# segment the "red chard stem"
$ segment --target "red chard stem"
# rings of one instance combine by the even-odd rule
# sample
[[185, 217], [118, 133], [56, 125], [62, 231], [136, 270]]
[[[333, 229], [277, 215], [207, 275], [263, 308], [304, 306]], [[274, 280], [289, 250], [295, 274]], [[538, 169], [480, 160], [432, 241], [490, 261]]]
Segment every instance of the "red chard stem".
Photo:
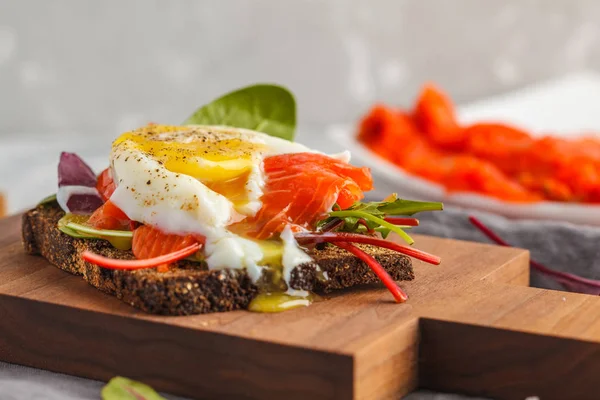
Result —
[[336, 242], [335, 245], [349, 252], [366, 263], [379, 278], [392, 294], [397, 302], [400, 303], [404, 302], [409, 298], [406, 294], [397, 284], [388, 273], [375, 258], [350, 243], [344, 242]]

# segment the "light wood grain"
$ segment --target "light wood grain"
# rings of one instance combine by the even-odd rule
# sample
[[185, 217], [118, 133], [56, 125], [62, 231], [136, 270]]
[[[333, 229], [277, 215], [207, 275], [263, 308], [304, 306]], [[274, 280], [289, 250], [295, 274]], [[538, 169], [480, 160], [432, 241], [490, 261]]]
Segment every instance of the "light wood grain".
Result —
[[[566, 380], [580, 367], [547, 369], [540, 364], [539, 351], [564, 343], [589, 343], [576, 348], [589, 365], [596, 366], [600, 359], [600, 353], [594, 350], [600, 340], [600, 298], [524, 287], [529, 278], [528, 253], [522, 250], [419, 236], [415, 246], [442, 256], [442, 266], [431, 266], [415, 261], [416, 281], [401, 284], [411, 298], [406, 304], [394, 304], [388, 292], [380, 287], [366, 288], [339, 293], [310, 307], [279, 314], [257, 314], [244, 311], [183, 317], [164, 317], [145, 314], [87, 285], [80, 277], [72, 276], [51, 266], [42, 258], [25, 255], [21, 249], [18, 217], [0, 221], [0, 358], [7, 361], [103, 380], [119, 374], [142, 380], [162, 390], [197, 398], [271, 398], [360, 399], [397, 398], [419, 386], [511, 399], [536, 390], [540, 383], [530, 371], [540, 368], [547, 380]], [[584, 378], [563, 384], [563, 394], [574, 384], [585, 385], [573, 393], [593, 393], [600, 385]], [[553, 340], [528, 349], [533, 337], [547, 337]], [[514, 356], [502, 355], [497, 343], [506, 343]], [[478, 375], [476, 368], [486, 367], [484, 374]], [[470, 379], [458, 379], [462, 374], [469, 374]], [[545, 399], [554, 397], [547, 390]], [[565, 358], [547, 358], [556, 362]], [[517, 370], [511, 363], [519, 362]]]

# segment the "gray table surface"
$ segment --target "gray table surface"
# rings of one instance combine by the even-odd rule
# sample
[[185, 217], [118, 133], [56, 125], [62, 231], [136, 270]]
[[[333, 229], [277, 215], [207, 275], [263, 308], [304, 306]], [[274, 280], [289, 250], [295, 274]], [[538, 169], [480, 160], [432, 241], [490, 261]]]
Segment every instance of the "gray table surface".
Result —
[[[7, 363], [0, 362], [0, 392], [2, 400], [100, 400], [100, 392], [104, 382], [80, 378]], [[485, 400], [479, 398], [462, 396], [450, 394], [435, 393], [426, 391], [419, 391], [406, 396], [403, 400]], [[185, 400], [181, 397], [162, 393], [167, 400]]]

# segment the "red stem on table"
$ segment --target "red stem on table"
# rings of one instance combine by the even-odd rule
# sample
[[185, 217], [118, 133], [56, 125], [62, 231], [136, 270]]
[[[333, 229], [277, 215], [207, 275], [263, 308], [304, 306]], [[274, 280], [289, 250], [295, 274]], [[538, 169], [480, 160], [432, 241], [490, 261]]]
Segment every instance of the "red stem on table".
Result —
[[[600, 288], [600, 282], [578, 276], [573, 274], [557, 271], [554, 270], [534, 260], [530, 259], [530, 264], [532, 268], [541, 272], [555, 277], [561, 280], [573, 281], [598, 288]], [[513, 247], [501, 238], [487, 226], [483, 224], [480, 220], [473, 216], [469, 216], [469, 221], [492, 241], [501, 246]]]
[[385, 221], [395, 225], [415, 226], [419, 226], [419, 220], [415, 218], [395, 217], [385, 217], [384, 219]]
[[397, 302], [400, 303], [404, 302], [409, 298], [406, 294], [397, 284], [393, 279], [377, 260], [373, 257], [352, 244], [345, 242], [336, 242], [335, 245], [349, 252], [366, 263], [379, 278], [392, 294]]
[[476, 227], [486, 236], [497, 244], [503, 246], [512, 247], [501, 238], [494, 232], [480, 221], [480, 220], [473, 216], [469, 216], [469, 221]]
[[294, 235], [299, 244], [322, 243], [328, 242], [333, 243], [345, 242], [350, 243], [361, 243], [368, 244], [396, 251], [403, 254], [410, 256], [428, 263], [437, 265], [441, 262], [440, 258], [420, 250], [383, 239], [371, 236], [342, 232], [326, 232], [322, 233], [301, 232]]

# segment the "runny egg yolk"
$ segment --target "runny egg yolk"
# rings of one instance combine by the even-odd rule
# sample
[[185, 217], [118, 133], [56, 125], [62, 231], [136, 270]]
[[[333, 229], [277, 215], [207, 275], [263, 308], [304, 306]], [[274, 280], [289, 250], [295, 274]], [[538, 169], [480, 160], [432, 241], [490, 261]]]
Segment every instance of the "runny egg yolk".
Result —
[[212, 190], [224, 196], [231, 201], [236, 208], [241, 207], [248, 202], [248, 195], [247, 184], [252, 175], [260, 174], [261, 156], [269, 149], [265, 144], [257, 142], [235, 130], [209, 130], [205, 128], [175, 126], [151, 125], [137, 130], [125, 133], [113, 142], [113, 148], [124, 147], [134, 148], [139, 151], [143, 152], [149, 157], [163, 164], [166, 169], [172, 172], [188, 175], [197, 179]]

